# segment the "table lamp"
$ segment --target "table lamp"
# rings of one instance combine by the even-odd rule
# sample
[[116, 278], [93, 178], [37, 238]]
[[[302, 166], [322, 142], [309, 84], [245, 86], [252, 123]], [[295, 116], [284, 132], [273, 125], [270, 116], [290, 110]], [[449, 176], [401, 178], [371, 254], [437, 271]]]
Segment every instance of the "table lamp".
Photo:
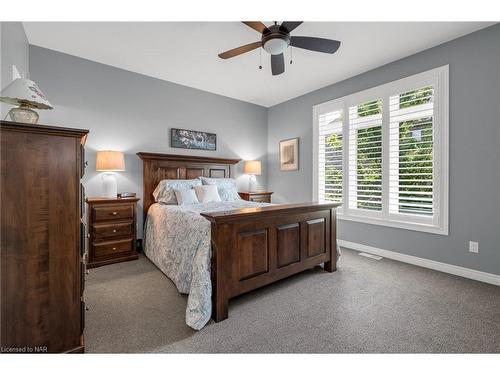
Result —
[[257, 183], [256, 179], [256, 175], [261, 175], [261, 161], [257, 160], [248, 160], [250, 161], [245, 161], [244, 169], [244, 173], [249, 175], [249, 192], [252, 192], [256, 190]]
[[96, 162], [96, 171], [100, 172], [109, 172], [102, 174], [102, 180], [103, 196], [107, 198], [117, 198], [117, 183], [115, 174], [110, 172], [125, 171], [125, 167], [124, 156], [123, 152], [117, 151], [105, 150], [103, 151], [97, 151]]
[[17, 122], [29, 123], [36, 124], [40, 116], [32, 109], [51, 109], [53, 108], [35, 82], [32, 81], [25, 78], [17, 78], [8, 85], [0, 94], [0, 101], [10, 104], [20, 106], [11, 109], [8, 113], [12, 121]]

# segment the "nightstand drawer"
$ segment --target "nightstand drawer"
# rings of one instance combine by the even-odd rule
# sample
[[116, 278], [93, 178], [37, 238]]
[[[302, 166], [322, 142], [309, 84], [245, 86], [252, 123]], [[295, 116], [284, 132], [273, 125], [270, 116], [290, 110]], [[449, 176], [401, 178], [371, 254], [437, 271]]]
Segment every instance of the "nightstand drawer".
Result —
[[94, 239], [100, 239], [119, 236], [133, 235], [133, 222], [126, 222], [124, 223], [100, 224], [94, 225], [92, 229]]
[[272, 192], [256, 191], [258, 192], [239, 192], [240, 197], [244, 200], [255, 202], [264, 203], [271, 203], [271, 198]]
[[93, 221], [102, 221], [120, 219], [132, 219], [134, 212], [134, 205], [130, 204], [125, 204], [121, 205], [99, 206], [93, 206], [92, 210]]
[[111, 255], [123, 253], [132, 252], [134, 249], [133, 242], [135, 241], [132, 239], [128, 239], [124, 240], [114, 241], [110, 241], [99, 243], [93, 243], [93, 252], [96, 258], [109, 256]]
[[264, 203], [270, 203], [270, 196], [268, 195], [254, 195], [249, 197], [249, 201]]

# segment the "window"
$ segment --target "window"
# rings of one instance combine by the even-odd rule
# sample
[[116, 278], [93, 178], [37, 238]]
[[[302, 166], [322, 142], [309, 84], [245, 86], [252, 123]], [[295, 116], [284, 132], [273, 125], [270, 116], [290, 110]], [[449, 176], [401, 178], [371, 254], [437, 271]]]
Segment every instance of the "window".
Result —
[[378, 99], [356, 105], [349, 108], [349, 168], [350, 172], [349, 185], [349, 208], [355, 210], [359, 210], [382, 211], [382, 205], [382, 100]]
[[401, 213], [429, 216], [433, 216], [433, 86], [429, 86], [390, 97], [390, 123], [389, 127], [390, 147], [389, 170], [390, 175], [389, 190], [389, 211], [396, 214]]
[[342, 202], [342, 172], [343, 168], [342, 145], [342, 138], [343, 116], [342, 110], [335, 110], [337, 111], [327, 112], [319, 117], [319, 172], [318, 176], [319, 182], [319, 200], [323, 201]]
[[338, 218], [443, 234], [447, 234], [448, 229], [448, 66], [439, 68], [318, 105], [314, 107], [313, 136], [313, 199], [322, 202], [343, 202]]

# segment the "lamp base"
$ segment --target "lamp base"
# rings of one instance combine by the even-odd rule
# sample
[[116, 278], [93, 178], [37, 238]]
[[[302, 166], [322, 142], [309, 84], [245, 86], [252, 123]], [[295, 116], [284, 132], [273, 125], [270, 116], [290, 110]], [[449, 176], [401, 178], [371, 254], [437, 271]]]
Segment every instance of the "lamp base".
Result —
[[257, 185], [256, 176], [254, 175], [249, 175], [249, 192], [253, 192], [257, 191]]
[[11, 120], [15, 122], [17, 122], [35, 124], [38, 122], [39, 116], [36, 112], [28, 107], [22, 105], [19, 107], [11, 108], [8, 114]]
[[106, 173], [102, 175], [102, 181], [103, 197], [110, 198], [116, 198], [117, 196], [117, 181], [115, 175], [111, 173]]

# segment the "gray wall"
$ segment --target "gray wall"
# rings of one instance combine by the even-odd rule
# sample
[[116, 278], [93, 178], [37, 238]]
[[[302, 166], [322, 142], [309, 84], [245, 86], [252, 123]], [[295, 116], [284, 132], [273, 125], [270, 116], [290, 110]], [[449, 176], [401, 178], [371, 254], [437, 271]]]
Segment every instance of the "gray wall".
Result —
[[[265, 172], [267, 145], [267, 109], [259, 106], [160, 80], [35, 46], [30, 46], [30, 70], [32, 79], [39, 85], [55, 109], [48, 111], [39, 111], [41, 124], [47, 124], [90, 129], [86, 150], [89, 166], [86, 171], [85, 182], [87, 196], [101, 196], [101, 175], [95, 171], [95, 151], [104, 149], [121, 150], [125, 152], [126, 171], [117, 173], [118, 190], [136, 192], [142, 198], [142, 163], [135, 153], [141, 151], [250, 159], [260, 159], [263, 163]], [[169, 131], [170, 127], [185, 128], [217, 133], [217, 152], [174, 149], [169, 147]], [[246, 176], [240, 176], [243, 162], [237, 166], [238, 183], [243, 189], [249, 185]], [[257, 178], [262, 189], [267, 186], [266, 175]], [[142, 228], [142, 215], [138, 215], [139, 227]]]
[[[12, 80], [12, 65], [16, 66], [20, 74], [25, 74], [29, 77], [29, 50], [28, 41], [23, 27], [20, 22], [0, 22], [0, 42], [1, 40], [0, 49], [0, 90], [6, 87]], [[12, 106], [0, 102], [0, 114], [2, 119], [3, 119]]]
[[[339, 221], [339, 235], [341, 239], [465, 267], [500, 274], [500, 23], [488, 28], [463, 37], [294, 99], [270, 108], [268, 114], [268, 188], [274, 191], [275, 202], [291, 202], [308, 201], [312, 199], [312, 109], [313, 105], [447, 64], [450, 69], [450, 197], [449, 235], [445, 236], [346, 221]], [[278, 140], [292, 137], [300, 137], [300, 170], [295, 172], [280, 172], [278, 162]], [[480, 253], [476, 255], [468, 252], [468, 240], [480, 241]]]

